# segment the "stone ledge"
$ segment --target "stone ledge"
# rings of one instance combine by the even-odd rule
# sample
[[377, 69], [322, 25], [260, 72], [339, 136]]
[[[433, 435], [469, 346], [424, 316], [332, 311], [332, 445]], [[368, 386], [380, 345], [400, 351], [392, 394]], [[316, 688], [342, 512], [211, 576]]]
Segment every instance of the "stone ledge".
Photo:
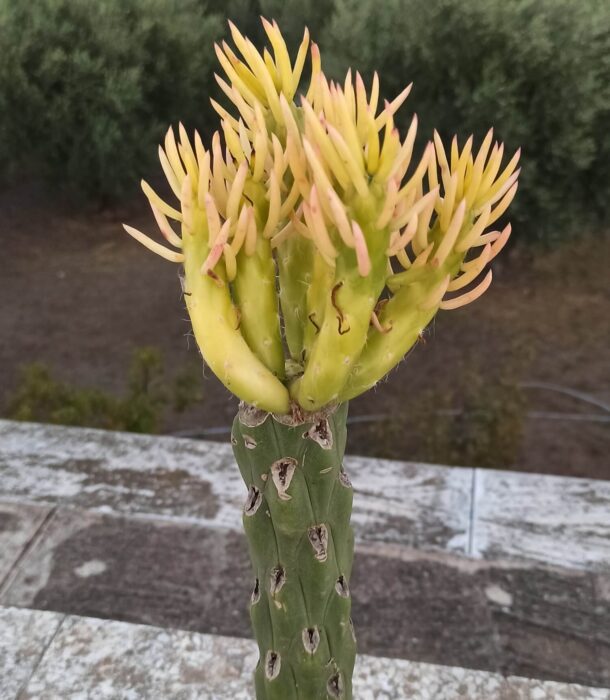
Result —
[[[516, 561], [476, 560], [448, 553], [409, 549], [396, 543], [357, 543], [357, 554], [350, 584], [354, 599], [352, 613], [362, 653], [591, 685], [610, 686], [610, 576], [599, 572], [543, 567]], [[252, 636], [246, 606], [253, 580], [244, 535], [230, 529], [212, 528], [196, 523], [62, 507], [0, 502], [0, 551], [7, 548], [9, 568], [0, 587], [0, 605], [40, 609], [236, 637]], [[25, 541], [25, 548], [15, 561], [14, 554]]]
[[[94, 698], [98, 700], [170, 698], [177, 700], [252, 700], [250, 677], [257, 658], [257, 649], [252, 641], [140, 625], [12, 608], [0, 608], [0, 700], [33, 700]], [[459, 668], [360, 655], [356, 665], [354, 696], [359, 700], [515, 700], [609, 700], [610, 691], [606, 689], [533, 680]]]
[[475, 473], [473, 522], [470, 556], [491, 559], [504, 558], [543, 562], [547, 564], [570, 568], [610, 572], [610, 482], [605, 481], [491, 470], [477, 469]]
[[[242, 531], [241, 514], [246, 491], [236, 466], [230, 444], [8, 421], [0, 420], [0, 499], [26, 501], [166, 519]], [[466, 553], [470, 518], [469, 499], [472, 486], [472, 470], [349, 457], [345, 463], [356, 492], [353, 521], [357, 539], [370, 542], [394, 542], [410, 547]]]
[[[506, 558], [526, 562], [610, 573], [610, 482], [478, 469], [448, 467], [347, 456], [346, 465], [356, 491], [353, 521], [358, 541], [364, 544], [390, 543], [409, 548], [447, 552], [494, 560]], [[6, 421], [0, 421], [0, 498], [175, 520], [241, 531], [240, 513], [245, 493], [228, 444]]]

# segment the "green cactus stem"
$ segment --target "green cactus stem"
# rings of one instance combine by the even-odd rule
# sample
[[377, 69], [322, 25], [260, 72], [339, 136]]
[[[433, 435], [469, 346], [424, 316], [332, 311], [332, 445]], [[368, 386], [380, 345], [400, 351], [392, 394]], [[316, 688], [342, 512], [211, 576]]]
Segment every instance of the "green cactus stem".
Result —
[[243, 521], [254, 571], [254, 579], [250, 605], [251, 619], [259, 649], [259, 661], [255, 672], [256, 700], [350, 700], [352, 696], [351, 682], [356, 650], [354, 634], [350, 616], [351, 602], [349, 587], [353, 554], [353, 532], [350, 525], [353, 492], [342, 465], [346, 438], [347, 403], [306, 414], [295, 403], [289, 415], [276, 416], [243, 403], [233, 424], [232, 437], [233, 450], [243, 479], [248, 490], [243, 513]]

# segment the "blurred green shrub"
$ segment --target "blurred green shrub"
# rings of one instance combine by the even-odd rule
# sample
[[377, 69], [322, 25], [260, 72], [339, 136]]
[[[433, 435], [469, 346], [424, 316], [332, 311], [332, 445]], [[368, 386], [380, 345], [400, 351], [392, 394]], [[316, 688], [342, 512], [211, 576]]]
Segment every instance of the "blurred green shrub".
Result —
[[43, 173], [50, 181], [101, 202], [137, 185], [146, 165], [155, 159], [155, 146], [170, 123], [183, 120], [188, 127], [204, 127], [211, 111], [207, 97], [213, 82], [214, 42], [224, 31], [221, 16], [208, 13], [200, 0], [39, 0], [0, 0], [0, 161]]
[[[325, 66], [339, 78], [350, 64], [369, 77], [379, 69], [384, 95], [393, 96], [411, 79], [416, 83], [411, 101], [419, 115], [421, 139], [428, 139], [434, 126], [446, 137], [455, 132], [463, 139], [473, 132], [480, 140], [491, 124], [510, 150], [523, 146], [521, 189], [510, 214], [519, 239], [552, 243], [572, 233], [609, 226], [607, 195], [610, 187], [610, 4], [605, 0], [434, 0], [205, 0], [36, 0], [0, 0], [0, 164], [42, 171], [52, 182], [102, 202], [136, 186], [144, 170], [156, 160], [155, 147], [167, 125], [180, 120], [207, 133], [216, 122], [207, 97], [219, 95], [212, 74], [217, 69], [212, 41], [227, 35], [225, 20], [230, 18], [259, 45], [265, 40], [258, 15], [276, 18], [293, 49], [300, 41], [305, 24], [322, 47]], [[408, 120], [407, 106], [400, 120]]]
[[261, 16], [276, 20], [291, 51], [295, 51], [302, 40], [305, 26], [309, 29], [312, 38], [317, 42], [334, 9], [335, 0], [202, 0], [211, 12], [218, 12], [236, 24], [239, 29], [260, 48], [268, 42], [260, 20]]
[[393, 459], [405, 459], [439, 464], [494, 468], [505, 468], [515, 465], [521, 444], [527, 407], [524, 390], [519, 386], [512, 368], [506, 368], [496, 377], [487, 376], [474, 366], [459, 372], [457, 383], [449, 388], [434, 388], [410, 400], [404, 408], [385, 420], [358, 426], [356, 451], [362, 454]]
[[526, 407], [524, 391], [511, 377], [483, 378], [478, 372], [470, 371], [461, 378], [459, 388], [449, 391], [432, 391], [421, 397], [417, 410], [406, 414], [412, 428], [420, 438], [415, 451], [415, 459], [435, 463], [494, 468], [506, 468], [515, 464], [522, 438]]
[[164, 410], [169, 406], [180, 412], [202, 398], [192, 367], [187, 367], [174, 378], [173, 384], [165, 379], [161, 354], [156, 349], [145, 347], [134, 351], [124, 396], [118, 397], [98, 389], [79, 388], [55, 379], [47, 366], [41, 363], [35, 363], [22, 366], [19, 385], [8, 400], [5, 415], [9, 419], [145, 433], [158, 432]]
[[[339, 78], [351, 64], [369, 78], [374, 70], [380, 71], [383, 92], [389, 97], [398, 93], [407, 82], [415, 81], [411, 101], [420, 118], [420, 134], [427, 140], [436, 126], [444, 137], [456, 132], [463, 140], [472, 132], [480, 140], [491, 124], [511, 152], [523, 146], [521, 189], [510, 211], [519, 238], [553, 243], [560, 237], [609, 223], [610, 215], [607, 200], [610, 184], [610, 6], [607, 0], [468, 0], [384, 0], [336, 0], [335, 14], [322, 38], [324, 64]], [[408, 118], [409, 107], [404, 108], [403, 121]]]

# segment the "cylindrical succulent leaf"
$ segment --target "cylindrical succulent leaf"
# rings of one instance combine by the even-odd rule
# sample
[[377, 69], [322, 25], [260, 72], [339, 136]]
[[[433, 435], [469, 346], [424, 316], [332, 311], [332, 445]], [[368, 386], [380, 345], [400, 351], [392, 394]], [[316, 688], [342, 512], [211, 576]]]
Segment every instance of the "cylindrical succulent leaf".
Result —
[[265, 406], [272, 407], [279, 412], [286, 412], [289, 404], [288, 393], [285, 387], [249, 348], [239, 330], [239, 318], [226, 284], [220, 285], [210, 276], [202, 275], [200, 270], [205, 253], [202, 242], [195, 238], [186, 239], [185, 246], [185, 296], [195, 338], [207, 362], [224, 384], [237, 395], [247, 397], [255, 406], [263, 395]]
[[[262, 363], [279, 378], [284, 378], [285, 366], [284, 353], [280, 331], [278, 300], [276, 289], [276, 274], [275, 265], [269, 241], [259, 238], [253, 255], [246, 255], [245, 251], [239, 251], [236, 262], [236, 275], [233, 284], [233, 290], [237, 307], [240, 315], [239, 322], [242, 335], [247, 344]], [[252, 294], [252, 288], [257, 288], [257, 294]]]
[[296, 237], [287, 241], [278, 249], [277, 256], [278, 273], [282, 281], [279, 291], [280, 302], [284, 321], [284, 332], [289, 353], [292, 360], [300, 362], [303, 358], [305, 326], [307, 317], [307, 290], [312, 286], [311, 265], [310, 260], [313, 256], [313, 251], [307, 241], [301, 237]]

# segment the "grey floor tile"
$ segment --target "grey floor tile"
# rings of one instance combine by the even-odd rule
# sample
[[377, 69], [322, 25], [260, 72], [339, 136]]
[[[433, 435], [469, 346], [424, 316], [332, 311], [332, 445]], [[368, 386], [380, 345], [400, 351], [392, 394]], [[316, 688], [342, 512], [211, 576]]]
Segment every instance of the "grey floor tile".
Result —
[[[26, 423], [0, 422], [0, 494], [10, 494], [13, 498], [128, 514], [145, 514], [241, 531], [241, 513], [246, 493], [228, 444]], [[355, 488], [353, 523], [357, 539], [364, 541], [393, 541], [406, 546], [464, 552], [468, 538], [472, 470], [399, 462], [347, 457], [346, 468]]]
[[[72, 617], [66, 619], [19, 700], [45, 700], [49, 698], [111, 700], [149, 700], [159, 698], [177, 700], [252, 700], [251, 675], [257, 659], [256, 645], [247, 640], [196, 634], [117, 622]], [[533, 681], [519, 678], [506, 679], [497, 674], [383, 658], [360, 656], [357, 662], [354, 683], [354, 696], [360, 700], [459, 700], [608, 700], [608, 690]]]
[[610, 482], [498, 471], [477, 470], [476, 477], [472, 555], [488, 558], [513, 558], [547, 563], [559, 566], [590, 569], [610, 572]]
[[0, 700], [15, 700], [19, 692], [25, 685], [35, 669], [44, 651], [56, 632], [64, 616], [56, 613], [0, 607]]
[[148, 513], [153, 515], [196, 520], [211, 524], [239, 527], [239, 507], [243, 498], [243, 486], [232, 459], [230, 445], [172, 438], [30, 423], [23, 423], [0, 420], [0, 494], [10, 494], [11, 498], [127, 513]]
[[412, 548], [448, 551], [466, 554], [470, 521], [472, 470], [367, 458], [349, 457], [345, 458], [345, 467], [352, 481], [355, 492], [352, 522], [358, 539], [363, 542], [394, 542]]
[[59, 698], [63, 700], [119, 700], [162, 700], [221, 699], [245, 700], [250, 697], [245, 682], [257, 659], [255, 646], [246, 640], [231, 640], [230, 644], [219, 644], [215, 637], [186, 632], [178, 632], [124, 623], [72, 617], [67, 619], [45, 655], [20, 700]]
[[49, 506], [0, 501], [0, 589], [15, 564], [29, 543], [44, 521], [51, 509]]

